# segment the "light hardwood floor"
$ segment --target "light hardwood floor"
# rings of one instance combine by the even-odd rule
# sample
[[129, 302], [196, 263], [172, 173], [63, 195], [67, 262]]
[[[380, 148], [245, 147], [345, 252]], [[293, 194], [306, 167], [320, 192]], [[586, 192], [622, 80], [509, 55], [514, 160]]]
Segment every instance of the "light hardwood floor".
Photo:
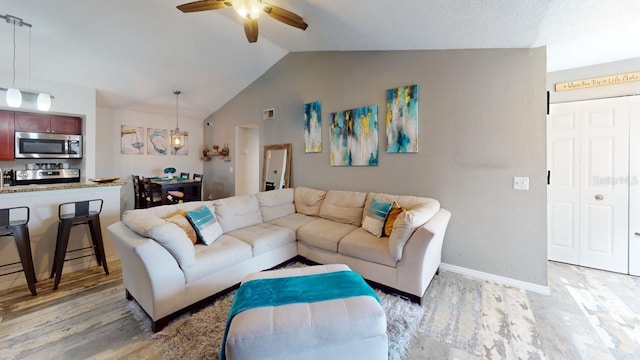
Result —
[[[446, 272], [435, 277], [425, 296], [425, 314], [409, 359], [640, 359], [640, 278], [549, 262], [550, 297]], [[59, 289], [53, 292], [51, 280], [43, 280], [37, 283], [38, 296], [31, 296], [25, 285], [0, 293], [0, 359], [160, 359], [151, 339], [152, 334], [133, 318], [123, 292], [120, 263], [109, 263], [111, 274], [106, 276], [99, 267], [63, 276]]]

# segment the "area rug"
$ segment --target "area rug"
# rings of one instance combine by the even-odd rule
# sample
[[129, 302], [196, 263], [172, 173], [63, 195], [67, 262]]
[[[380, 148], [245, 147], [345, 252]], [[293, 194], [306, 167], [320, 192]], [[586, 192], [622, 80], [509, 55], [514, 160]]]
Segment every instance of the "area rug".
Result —
[[[218, 357], [228, 312], [232, 304], [234, 292], [217, 299], [210, 305], [191, 316], [187, 315], [170, 323], [165, 329], [153, 335], [151, 339], [156, 350], [167, 359], [217, 359]], [[387, 317], [387, 332], [389, 340], [389, 360], [403, 360], [408, 358], [410, 347], [424, 313], [424, 308], [403, 298], [376, 290]], [[134, 316], [145, 329], [150, 329], [151, 323], [143, 310], [132, 300], [128, 306]]]

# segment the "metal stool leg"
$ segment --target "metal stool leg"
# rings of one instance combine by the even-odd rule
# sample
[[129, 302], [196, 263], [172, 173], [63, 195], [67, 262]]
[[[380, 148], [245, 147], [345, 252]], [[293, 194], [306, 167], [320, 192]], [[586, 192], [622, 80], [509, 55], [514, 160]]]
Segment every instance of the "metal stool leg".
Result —
[[101, 227], [100, 222], [99, 215], [97, 215], [88, 222], [93, 243], [94, 243], [95, 249], [96, 258], [98, 259], [98, 265], [102, 265], [104, 270], [107, 275], [109, 274], [105, 253], [101, 231]]
[[18, 251], [29, 289], [33, 296], [37, 295], [35, 284], [37, 282], [32, 257], [29, 233], [27, 224], [14, 227], [14, 237]]
[[64, 263], [65, 256], [68, 244], [70, 232], [72, 225], [72, 221], [62, 220], [60, 223], [56, 245], [56, 251], [54, 261], [55, 266], [51, 273], [53, 273], [55, 269], [55, 279], [53, 288], [55, 291], [58, 287], [60, 281]]

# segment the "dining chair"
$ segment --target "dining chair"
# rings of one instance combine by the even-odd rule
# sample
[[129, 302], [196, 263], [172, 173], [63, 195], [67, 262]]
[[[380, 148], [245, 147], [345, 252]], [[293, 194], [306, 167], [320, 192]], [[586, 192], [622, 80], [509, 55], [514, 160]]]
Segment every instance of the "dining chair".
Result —
[[140, 176], [136, 175], [132, 175], [132, 181], [134, 192], [134, 209], [146, 208], [146, 196], [144, 190], [144, 184]]
[[199, 174], [195, 173], [193, 174], [193, 178], [194, 180], [199, 179], [202, 183], [203, 178], [203, 174]]
[[150, 207], [159, 206], [163, 204], [162, 194], [161, 187], [151, 181], [151, 178], [144, 178], [144, 189], [145, 193], [146, 207]]
[[188, 172], [181, 172], [180, 174], [180, 178], [187, 179], [190, 177], [190, 173]]

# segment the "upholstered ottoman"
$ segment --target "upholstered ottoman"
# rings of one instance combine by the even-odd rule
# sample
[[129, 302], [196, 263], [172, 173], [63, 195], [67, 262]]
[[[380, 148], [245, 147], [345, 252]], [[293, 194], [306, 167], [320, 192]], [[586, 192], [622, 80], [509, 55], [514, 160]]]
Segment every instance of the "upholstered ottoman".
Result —
[[[282, 269], [247, 275], [243, 280], [243, 284], [236, 294], [231, 312], [243, 302], [242, 297], [255, 297], [259, 300], [263, 298], [283, 296], [286, 300], [275, 300], [276, 305], [255, 307], [242, 311], [231, 317], [228, 323], [225, 350], [226, 358], [230, 360], [282, 359], [350, 359], [387, 359], [388, 347], [388, 340], [386, 332], [386, 316], [375, 294], [359, 275], [351, 271], [347, 265], [333, 264], [287, 269]], [[273, 284], [272, 289], [245, 291], [241, 292], [242, 288], [261, 283], [259, 279], [268, 279], [264, 283]], [[347, 297], [321, 300], [324, 294], [331, 292], [338, 294], [343, 290], [334, 288], [345, 288]], [[313, 299], [307, 302], [287, 303], [291, 298], [299, 295], [303, 298], [308, 295]], [[299, 294], [291, 290], [294, 286], [300, 289]], [[350, 276], [345, 281], [343, 276]], [[362, 290], [353, 291], [354, 287]]]

